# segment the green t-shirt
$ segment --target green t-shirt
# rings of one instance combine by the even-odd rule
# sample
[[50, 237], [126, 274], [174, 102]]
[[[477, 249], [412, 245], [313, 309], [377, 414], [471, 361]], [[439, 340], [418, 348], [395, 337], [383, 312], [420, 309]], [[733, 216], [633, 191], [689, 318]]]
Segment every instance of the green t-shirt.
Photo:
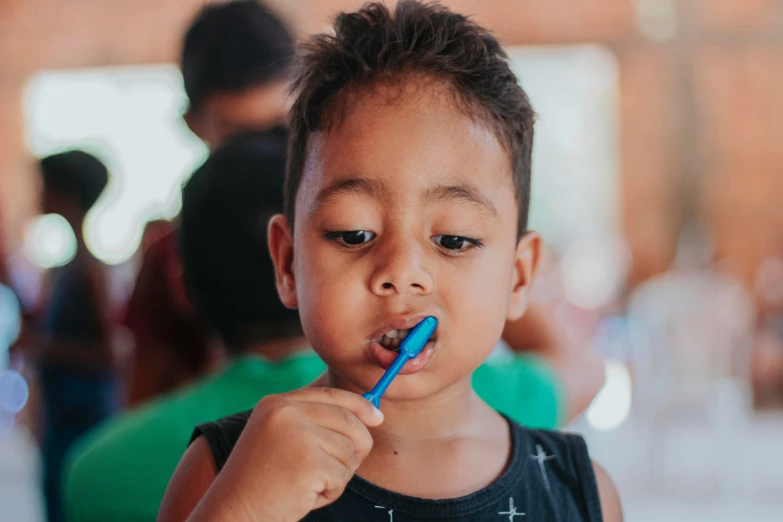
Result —
[[[99, 426], [76, 444], [66, 465], [64, 492], [66, 519], [70, 522], [93, 522], [110, 520], [114, 522], [155, 521], [158, 509], [168, 483], [184, 451], [196, 425], [252, 408], [265, 395], [286, 392], [309, 384], [325, 370], [325, 364], [312, 352], [303, 352], [278, 364], [253, 356], [238, 360], [220, 373], [187, 389], [126, 413]], [[511, 355], [499, 359], [493, 357], [473, 374], [474, 390], [492, 406], [519, 422], [532, 427], [555, 428], [563, 409], [558, 382], [547, 365], [534, 357]]]

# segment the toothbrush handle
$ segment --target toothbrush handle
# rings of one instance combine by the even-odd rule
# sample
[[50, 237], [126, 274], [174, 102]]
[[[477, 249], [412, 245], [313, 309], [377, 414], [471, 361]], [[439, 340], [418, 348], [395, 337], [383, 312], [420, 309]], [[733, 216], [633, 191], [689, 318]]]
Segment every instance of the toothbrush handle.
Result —
[[371, 402], [375, 407], [376, 408], [380, 409], [380, 400], [378, 395], [376, 395], [372, 392], [366, 392], [361, 396]]
[[386, 390], [402, 368], [409, 359], [408, 353], [400, 353], [392, 364], [383, 375], [374, 388], [369, 392], [363, 394], [363, 397], [369, 400], [376, 408], [380, 408], [380, 397], [384, 394]]

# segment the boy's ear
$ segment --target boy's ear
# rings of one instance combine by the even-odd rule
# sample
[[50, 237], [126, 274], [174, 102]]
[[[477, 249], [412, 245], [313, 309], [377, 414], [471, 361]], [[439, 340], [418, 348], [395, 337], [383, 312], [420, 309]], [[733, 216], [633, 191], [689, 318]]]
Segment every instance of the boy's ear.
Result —
[[281, 214], [277, 214], [270, 219], [267, 232], [269, 250], [274, 264], [277, 290], [283, 304], [290, 309], [296, 309], [298, 304], [293, 266], [294, 255], [293, 244], [293, 235], [285, 217]]
[[526, 233], [519, 241], [515, 253], [514, 269], [512, 276], [512, 291], [507, 312], [507, 320], [513, 321], [522, 317], [530, 303], [530, 295], [534, 279], [537, 272], [541, 254], [542, 242], [540, 234], [531, 231]]

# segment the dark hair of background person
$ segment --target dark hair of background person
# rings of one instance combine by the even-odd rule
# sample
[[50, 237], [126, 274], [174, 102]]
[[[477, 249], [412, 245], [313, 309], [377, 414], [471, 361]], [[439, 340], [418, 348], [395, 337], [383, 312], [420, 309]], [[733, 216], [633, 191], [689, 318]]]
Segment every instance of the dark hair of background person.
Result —
[[85, 213], [93, 206], [105, 188], [108, 182], [108, 172], [106, 167], [98, 158], [80, 150], [71, 150], [45, 157], [40, 160], [40, 168], [45, 188], [63, 197], [76, 202], [81, 210]]
[[201, 168], [195, 172], [183, 189], [180, 225], [180, 248], [185, 286], [199, 313], [216, 331], [232, 354], [237, 355], [258, 344], [302, 335], [298, 312], [287, 308], [280, 302], [275, 284], [274, 269], [267, 245], [267, 222], [272, 215], [282, 212], [286, 149], [286, 137], [284, 131], [246, 134], [236, 137], [214, 152]]
[[192, 110], [197, 110], [207, 96], [218, 91], [239, 91], [284, 77], [292, 59], [294, 46], [292, 36], [280, 18], [256, 0], [239, 0], [231, 2], [207, 5], [199, 13], [185, 35], [181, 63], [184, 86]]
[[488, 31], [461, 15], [451, 12], [441, 5], [401, 0], [392, 13], [384, 4], [373, 3], [354, 13], [343, 13], [336, 18], [334, 34], [319, 34], [303, 45], [293, 85], [297, 97], [290, 112], [291, 138], [285, 198], [287, 218], [293, 229], [295, 197], [303, 175], [308, 137], [313, 133], [329, 129], [329, 125], [338, 125], [347, 99], [379, 84], [399, 86], [410, 80], [437, 80], [449, 87], [457, 102], [473, 117], [489, 126], [510, 155], [512, 177], [519, 209], [518, 237], [526, 233], [529, 202], [534, 113], [529, 101], [509, 66], [507, 56], [498, 42]]

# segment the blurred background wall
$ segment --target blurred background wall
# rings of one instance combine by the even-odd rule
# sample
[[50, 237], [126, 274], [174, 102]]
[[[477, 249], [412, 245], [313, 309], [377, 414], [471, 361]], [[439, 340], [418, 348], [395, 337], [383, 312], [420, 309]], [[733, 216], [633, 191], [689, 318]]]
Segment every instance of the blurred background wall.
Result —
[[[695, 216], [703, 218], [714, 232], [719, 256], [728, 260], [748, 284], [763, 259], [783, 250], [783, 205], [778, 204], [783, 188], [783, 146], [779, 144], [783, 115], [783, 3], [773, 0], [595, 0], [588, 2], [545, 0], [479, 2], [466, 0], [445, 2], [461, 12], [475, 13], [476, 19], [490, 27], [507, 45], [597, 42], [609, 47], [619, 60], [619, 118], [622, 230], [634, 256], [630, 282], [637, 282], [664, 269], [672, 259], [680, 227]], [[0, 215], [6, 244], [19, 243], [23, 226], [32, 213], [36, 197], [36, 177], [30, 174], [32, 162], [24, 142], [22, 99], [26, 82], [38, 70], [171, 62], [178, 58], [180, 33], [201, 2], [187, 0], [125, 1], [81, 0], [77, 2], [3, 0], [0, 4]], [[270, 1], [302, 35], [322, 28], [336, 10], [357, 6], [362, 2], [327, 0]]]
[[[543, 302], [562, 292], [571, 306], [560, 315], [567, 328], [587, 330], [597, 351], [607, 357], [607, 385], [585, 418], [571, 426], [587, 435], [594, 455], [610, 470], [627, 502], [628, 520], [781, 520], [782, 455], [778, 449], [783, 420], [783, 162], [783, 1], [773, 0], [443, 0], [493, 30], [508, 48], [513, 66], [539, 113], [534, 170], [533, 224], [555, 250], [551, 266], [543, 271], [538, 297]], [[79, 75], [100, 74], [121, 91], [128, 65], [137, 67], [133, 82], [145, 74], [153, 87], [179, 81], [176, 70], [182, 34], [202, 0], [0, 0], [0, 253], [17, 252], [38, 209], [39, 188], [33, 153], [45, 153], [52, 120], [44, 102]], [[302, 36], [325, 29], [336, 11], [355, 8], [364, 2], [352, 0], [266, 0]], [[205, 153], [182, 127], [178, 168], [164, 189], [172, 191]], [[765, 315], [778, 317], [772, 348], [762, 348], [755, 334]], [[170, 125], [179, 125], [180, 83], [164, 101]], [[752, 372], [762, 374], [777, 387], [762, 400], [747, 389], [756, 385]], [[731, 364], [739, 353], [738, 371], [710, 370], [711, 360]], [[709, 246], [700, 245], [693, 226], [707, 233]], [[696, 269], [684, 275], [672, 269], [678, 255], [681, 268]], [[752, 371], [747, 359], [764, 354]], [[22, 454], [7, 444], [2, 452]], [[124, 277], [132, 283], [135, 266]], [[715, 490], [725, 502], [713, 503]], [[727, 491], [740, 494], [733, 504]]]

